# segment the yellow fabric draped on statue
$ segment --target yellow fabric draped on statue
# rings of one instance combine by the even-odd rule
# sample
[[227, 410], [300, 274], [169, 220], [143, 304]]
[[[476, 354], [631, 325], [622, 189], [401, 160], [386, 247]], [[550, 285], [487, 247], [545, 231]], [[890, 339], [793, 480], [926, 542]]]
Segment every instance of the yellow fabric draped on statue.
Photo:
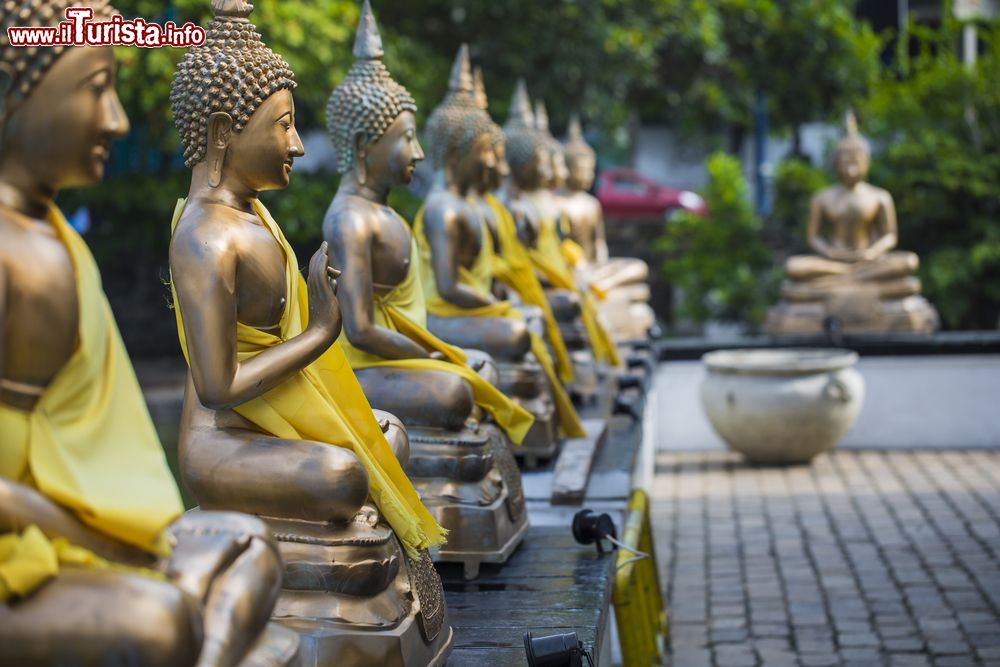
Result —
[[[417, 245], [419, 261], [419, 277], [425, 297], [427, 312], [438, 317], [491, 317], [523, 319], [523, 315], [507, 300], [476, 308], [461, 308], [443, 299], [438, 292], [431, 259], [431, 250], [423, 230], [424, 207], [420, 207], [413, 224], [413, 237]], [[561, 434], [565, 437], [586, 437], [586, 432], [569, 396], [558, 377], [553, 360], [542, 338], [536, 334], [531, 333], [531, 350], [542, 368], [552, 392]], [[459, 267], [459, 279], [461, 283], [486, 295], [491, 293], [495, 255], [492, 238], [483, 222], [481, 250], [471, 268]]]
[[426, 305], [420, 279], [417, 243], [412, 239], [410, 269], [403, 281], [386, 294], [374, 296], [374, 325], [404, 334], [429, 352], [441, 352], [446, 360], [421, 358], [405, 359], [386, 359], [356, 348], [349, 341], [346, 334], [342, 332], [339, 341], [351, 365], [355, 370], [377, 367], [439, 371], [450, 373], [460, 376], [470, 384], [476, 404], [493, 417], [497, 425], [504, 430], [515, 444], [521, 444], [535, 418], [511, 400], [467, 365], [467, 358], [464, 351], [437, 338], [426, 327]]
[[[418, 550], [438, 546], [444, 542], [447, 531], [440, 527], [421, 502], [417, 493], [390, 448], [340, 345], [335, 342], [320, 358], [263, 395], [235, 407], [235, 411], [265, 432], [279, 438], [317, 441], [350, 449], [360, 460], [368, 475], [372, 498], [411, 556], [416, 556]], [[276, 223], [262, 204], [255, 199], [254, 209], [261, 222], [271, 233], [283, 251], [286, 259], [286, 304], [279, 327], [278, 336], [238, 323], [236, 334], [238, 348], [237, 355], [241, 361], [301, 334], [308, 323], [308, 295], [306, 283], [299, 272], [294, 252]], [[183, 352], [188, 354], [181, 311], [174, 293], [178, 331]], [[185, 200], [180, 199], [174, 212], [172, 228], [176, 225], [183, 211]]]
[[84, 242], [54, 206], [47, 217], [71, 258], [76, 277], [79, 312], [79, 331], [76, 351], [49, 384], [30, 413], [0, 405], [0, 475], [34, 488], [71, 511], [84, 523], [113, 538], [158, 555], [170, 553], [163, 531], [184, 509], [101, 284], [98, 269]]
[[536, 269], [543, 278], [555, 288], [579, 292], [581, 300], [581, 316], [589, 338], [595, 357], [614, 366], [619, 366], [620, 360], [617, 349], [606, 329], [600, 324], [597, 314], [597, 308], [590, 293], [579, 289], [576, 279], [563, 254], [557, 228], [557, 221], [546, 218], [542, 218], [538, 236], [537, 247], [529, 251]]
[[492, 194], [487, 193], [484, 198], [496, 216], [500, 246], [500, 252], [494, 254], [493, 271], [495, 278], [517, 293], [525, 303], [541, 308], [543, 314], [546, 334], [553, 351], [560, 378], [564, 383], [572, 382], [574, 378], [572, 362], [548, 300], [534, 270], [528, 250], [524, 246], [517, 234], [516, 223], [507, 208]]
[[[184, 508], [100, 282], [99, 271], [85, 243], [53, 205], [47, 218], [70, 256], [76, 278], [79, 319], [78, 343], [75, 352], [46, 388], [30, 413], [0, 405], [0, 475], [34, 489], [66, 508], [87, 525], [112, 538], [157, 555], [167, 555], [171, 551], [163, 530], [179, 516]], [[46, 536], [27, 532], [22, 536], [11, 534], [3, 536], [0, 574], [8, 593], [24, 594], [58, 571], [57, 560], [39, 557]], [[41, 567], [46, 576], [31, 575], [32, 570]]]

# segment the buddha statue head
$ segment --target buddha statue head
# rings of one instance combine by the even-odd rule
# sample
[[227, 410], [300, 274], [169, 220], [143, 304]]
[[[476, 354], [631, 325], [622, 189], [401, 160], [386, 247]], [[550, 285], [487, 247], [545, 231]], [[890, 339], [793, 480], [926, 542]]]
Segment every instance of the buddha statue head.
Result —
[[417, 162], [425, 158], [418, 140], [415, 116], [418, 107], [410, 93], [393, 79], [382, 61], [384, 53], [381, 39], [369, 0], [364, 0], [353, 53], [356, 60], [342, 83], [332, 91], [327, 104], [327, 126], [337, 154], [337, 170], [343, 174], [352, 173], [361, 186], [375, 180], [385, 188], [408, 183], [412, 180]]
[[105, 0], [95, 0], [85, 3], [74, 0], [36, 0], [21, 2], [6, 0], [0, 4], [0, 166], [0, 182], [18, 190], [37, 206], [47, 206], [55, 192], [62, 188], [92, 185], [102, 179], [112, 140], [125, 136], [129, 128], [128, 120], [115, 90], [115, 63], [112, 47], [15, 47], [10, 44], [7, 29], [14, 26], [53, 27], [63, 20], [66, 8], [83, 5], [94, 8], [93, 21], [107, 21], [118, 12]]
[[579, 117], [574, 114], [570, 120], [564, 148], [568, 171], [567, 186], [574, 191], [588, 191], [593, 185], [596, 167], [596, 154], [593, 148], [585, 141]]
[[859, 134], [856, 116], [852, 111], [848, 111], [845, 120], [845, 134], [837, 145], [834, 155], [834, 165], [839, 179], [846, 187], [852, 187], [866, 178], [870, 163], [870, 148], [867, 142]]
[[181, 137], [186, 165], [194, 170], [194, 178], [205, 177], [210, 187], [218, 187], [225, 178], [227, 187], [253, 192], [287, 187], [294, 158], [305, 154], [294, 124], [294, 104], [291, 92], [296, 85], [293, 72], [283, 59], [266, 46], [249, 18], [253, 5], [243, 0], [213, 0], [214, 19], [208, 24], [205, 42], [188, 50], [181, 60], [173, 77], [170, 96], [175, 125]]
[[[489, 134], [493, 149], [495, 161], [493, 168], [489, 170], [487, 181], [484, 186], [483, 192], [498, 190], [510, 173], [510, 167], [506, 157], [506, 137], [501, 127], [490, 119]], [[488, 110], [489, 106], [488, 98], [485, 88], [482, 69], [476, 66], [473, 75], [474, 97], [476, 105], [479, 109], [489, 116]]]
[[544, 137], [536, 128], [535, 119], [524, 80], [518, 80], [512, 101], [508, 119], [504, 127], [507, 142], [506, 149], [513, 182], [520, 190], [530, 192], [545, 187], [552, 179], [552, 163], [549, 144]]
[[568, 176], [568, 170], [563, 145], [552, 134], [550, 130], [548, 113], [544, 102], [539, 100], [536, 104], [535, 111], [535, 122], [536, 128], [545, 141], [551, 163], [551, 171], [548, 182], [542, 185], [550, 189], [559, 189], [565, 186]]
[[490, 174], [496, 167], [496, 158], [490, 131], [493, 123], [486, 112], [477, 105], [468, 47], [464, 43], [460, 48], [452, 68], [447, 94], [428, 119], [426, 131], [428, 139], [432, 145], [432, 159], [435, 169], [444, 173], [446, 182], [464, 192], [470, 189], [483, 189], [490, 181]]

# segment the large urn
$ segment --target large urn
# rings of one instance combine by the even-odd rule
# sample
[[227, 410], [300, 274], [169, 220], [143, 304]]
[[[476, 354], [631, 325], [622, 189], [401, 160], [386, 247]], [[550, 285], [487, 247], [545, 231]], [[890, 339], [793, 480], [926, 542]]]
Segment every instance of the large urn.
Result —
[[704, 410], [714, 428], [730, 447], [744, 455], [751, 462], [765, 464], [786, 464], [807, 463], [817, 455], [832, 448], [852, 426], [860, 410], [864, 396], [864, 380], [855, 367], [859, 356], [853, 351], [830, 349], [782, 349], [748, 350], [735, 349], [708, 353], [702, 358], [708, 372], [701, 388], [701, 397]]

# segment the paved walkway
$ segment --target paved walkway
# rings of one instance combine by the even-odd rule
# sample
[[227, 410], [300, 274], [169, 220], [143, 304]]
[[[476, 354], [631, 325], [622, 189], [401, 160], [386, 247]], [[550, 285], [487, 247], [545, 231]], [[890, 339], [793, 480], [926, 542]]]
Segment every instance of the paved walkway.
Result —
[[1000, 665], [1000, 451], [840, 451], [819, 457], [810, 467], [752, 468], [727, 452], [660, 453], [657, 458], [654, 516], [659, 559], [673, 625], [672, 662], [676, 667], [886, 665]]

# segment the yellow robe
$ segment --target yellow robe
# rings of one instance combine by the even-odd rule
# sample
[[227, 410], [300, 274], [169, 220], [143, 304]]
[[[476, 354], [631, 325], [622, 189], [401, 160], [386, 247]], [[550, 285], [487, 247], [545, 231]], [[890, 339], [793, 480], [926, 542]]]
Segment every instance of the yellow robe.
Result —
[[592, 296], [587, 291], [579, 289], [576, 279], [564, 256], [557, 229], [557, 221], [544, 217], [541, 221], [536, 248], [530, 250], [531, 259], [540, 275], [555, 288], [576, 291], [581, 295], [581, 316], [589, 338], [595, 357], [614, 366], [620, 365], [620, 359], [615, 345], [610, 336], [598, 320], [597, 309]]
[[410, 269], [403, 281], [385, 295], [374, 294], [374, 325], [403, 334], [430, 352], [441, 352], [446, 360], [420, 358], [406, 359], [385, 359], [354, 347], [342, 331], [339, 341], [351, 365], [355, 370], [377, 367], [439, 371], [458, 375], [470, 384], [476, 404], [486, 411], [507, 434], [515, 444], [521, 444], [535, 418], [511, 400], [467, 365], [467, 358], [463, 350], [439, 339], [426, 328], [427, 311], [420, 279], [417, 244], [414, 239], [411, 243]]
[[[431, 250], [423, 229], [424, 208], [420, 207], [413, 225], [413, 235], [419, 251], [420, 280], [422, 284], [428, 313], [441, 317], [498, 317], [522, 319], [524, 315], [507, 300], [476, 308], [460, 308], [442, 298], [438, 293], [431, 258]], [[531, 333], [531, 350], [542, 368], [552, 392], [561, 433], [565, 437], [585, 437], [586, 433], [574, 406], [557, 374], [554, 363], [542, 337]], [[493, 280], [493, 269], [496, 263], [492, 238], [483, 221], [481, 250], [471, 268], [459, 267], [459, 279], [461, 283], [485, 295], [490, 294]]]
[[[53, 205], [47, 218], [64, 244], [75, 270], [79, 310], [78, 347], [52, 380], [30, 413], [0, 404], [0, 475], [35, 489], [73, 513], [80, 520], [102, 534], [160, 556], [170, 553], [164, 529], [182, 513], [183, 505], [103, 290], [98, 269], [85, 243]], [[21, 595], [57, 571], [55, 557], [41, 558], [40, 553], [51, 553], [52, 546], [39, 546], [45, 537], [25, 531], [24, 536], [5, 535], [0, 553], [0, 586]], [[38, 566], [47, 574], [42, 578], [25, 574]]]
[[495, 254], [493, 272], [495, 278], [517, 293], [525, 303], [538, 307], [543, 312], [546, 334], [552, 347], [560, 378], [565, 384], [574, 380], [572, 364], [569, 354], [548, 300], [534, 270], [529, 253], [518, 236], [515, 222], [511, 214], [494, 195], [487, 193], [483, 198], [494, 212], [497, 222], [501, 251]]
[[[440, 527], [421, 502], [417, 493], [390, 448], [340, 345], [336, 341], [320, 358], [266, 393], [233, 409], [264, 432], [283, 439], [318, 441], [349, 449], [358, 456], [368, 475], [372, 498], [411, 556], [416, 556], [418, 551], [444, 543], [447, 531]], [[254, 199], [255, 213], [283, 250], [286, 261], [286, 304], [277, 336], [237, 322], [237, 357], [241, 361], [301, 334], [308, 323], [308, 295], [306, 283], [299, 272], [294, 252], [276, 223], [261, 203]], [[187, 357], [188, 352], [181, 311], [175, 293], [174, 302], [181, 347]], [[183, 211], [185, 200], [180, 199], [174, 213], [172, 227], [176, 225]]]

